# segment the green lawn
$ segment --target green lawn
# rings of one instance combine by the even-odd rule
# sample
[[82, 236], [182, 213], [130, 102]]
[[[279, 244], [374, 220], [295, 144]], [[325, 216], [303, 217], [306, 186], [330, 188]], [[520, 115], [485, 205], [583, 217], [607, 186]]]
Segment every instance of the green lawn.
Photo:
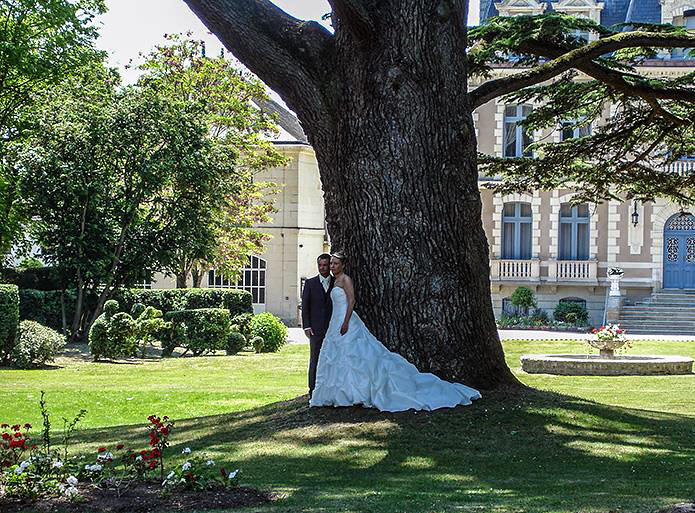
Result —
[[[566, 377], [522, 374], [518, 366], [521, 353], [585, 351], [582, 342], [506, 342], [508, 363], [532, 390], [490, 392], [472, 406], [434, 412], [388, 414], [360, 408], [309, 409], [304, 394], [308, 346], [289, 345], [276, 354], [164, 359], [132, 364], [96, 364], [76, 356], [59, 360], [60, 368], [32, 371], [0, 370], [0, 422], [39, 422], [38, 392], [45, 389], [55, 425], [81, 408], [89, 410], [80, 433], [84, 451], [109, 442], [123, 441], [139, 449], [144, 441], [143, 421], [152, 413], [178, 419], [172, 452], [178, 459], [182, 447], [190, 446], [243, 471], [242, 483], [279, 492], [280, 500], [252, 511], [486, 512], [609, 513], [651, 512], [666, 505], [695, 498], [695, 375], [670, 377]], [[695, 355], [695, 343], [637, 342], [630, 353]]]

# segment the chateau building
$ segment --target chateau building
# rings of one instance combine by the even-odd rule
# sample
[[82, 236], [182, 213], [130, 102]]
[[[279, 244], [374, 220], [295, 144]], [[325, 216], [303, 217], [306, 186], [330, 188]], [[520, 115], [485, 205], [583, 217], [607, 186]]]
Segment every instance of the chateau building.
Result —
[[[483, 223], [489, 244], [492, 298], [496, 316], [511, 310], [509, 298], [516, 287], [523, 285], [535, 291], [539, 307], [551, 313], [559, 301], [576, 301], [587, 305], [592, 325], [603, 323], [608, 289], [607, 268], [616, 267], [624, 269], [621, 288], [627, 304], [637, 303], [658, 292], [695, 289], [695, 217], [666, 200], [658, 199], [654, 202], [624, 201], [571, 204], [574, 190], [564, 189], [501, 196], [488, 189], [492, 179], [480, 177], [483, 206]], [[298, 124], [289, 114], [281, 115], [282, 134], [275, 144], [290, 160], [287, 166], [269, 170], [261, 179], [285, 184], [276, 201], [277, 211], [271, 224], [260, 227], [273, 236], [264, 254], [251, 258], [241, 283], [232, 285], [211, 271], [203, 286], [218, 287], [239, 286], [253, 291], [256, 311], [271, 311], [291, 325], [298, 325], [302, 281], [316, 274], [315, 256], [330, 248], [329, 237], [325, 229], [323, 200], [315, 154]], [[695, 0], [560, 0], [554, 1], [518, 0], [481, 0], [481, 24], [489, 17], [544, 13], [552, 10], [589, 18], [604, 25], [628, 22], [671, 23], [695, 29]], [[495, 99], [478, 108], [473, 116], [480, 152], [507, 158], [520, 157], [533, 140], [544, 138], [554, 141], [585, 135], [591, 131], [592, 126], [576, 129], [561, 126], [549, 132], [529, 133], [517, 124], [533, 110], [533, 104], [505, 104], [503, 99]], [[694, 70], [695, 60], [689, 60], [683, 51], [673, 50], [643, 64], [639, 71], [648, 76], [678, 76]], [[695, 159], [682, 159], [664, 172], [695, 173]], [[492, 79], [517, 73], [520, 68], [500, 66], [493, 70]], [[174, 286], [168, 279], [160, 278], [154, 286]], [[588, 33], [576, 35], [591, 41], [596, 35]], [[612, 114], [608, 104], [605, 111], [603, 122]], [[684, 328], [695, 332], [695, 323]]]

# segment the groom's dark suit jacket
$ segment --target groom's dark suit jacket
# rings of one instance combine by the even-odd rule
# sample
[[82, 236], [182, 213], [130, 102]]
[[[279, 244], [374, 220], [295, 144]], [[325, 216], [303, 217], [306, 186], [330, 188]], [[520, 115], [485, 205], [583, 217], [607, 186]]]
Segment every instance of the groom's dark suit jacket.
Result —
[[305, 281], [302, 297], [302, 328], [306, 328], [312, 327], [315, 337], [323, 338], [327, 329], [331, 314], [332, 306], [330, 298], [330, 294], [335, 279], [331, 275], [328, 291], [325, 291], [318, 275]]

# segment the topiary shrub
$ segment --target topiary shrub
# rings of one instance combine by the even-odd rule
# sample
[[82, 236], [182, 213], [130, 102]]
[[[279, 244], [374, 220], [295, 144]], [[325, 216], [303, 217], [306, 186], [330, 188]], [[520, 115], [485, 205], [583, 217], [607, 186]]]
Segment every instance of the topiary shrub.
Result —
[[253, 318], [253, 313], [243, 313], [237, 315], [232, 318], [232, 324], [237, 325], [241, 334], [248, 339], [250, 338], [251, 334], [251, 321]]
[[243, 349], [246, 345], [246, 339], [240, 332], [236, 331], [231, 331], [229, 336], [227, 340], [226, 348], [225, 348], [227, 355], [232, 355], [237, 353]]
[[263, 338], [259, 336], [252, 337], [249, 343], [256, 353], [260, 353], [263, 352], [263, 349], [265, 342]]
[[262, 337], [264, 341], [260, 348], [253, 347], [258, 352], [277, 352], [281, 346], [286, 343], [288, 332], [287, 328], [280, 319], [269, 313], [263, 313], [254, 316], [251, 321], [250, 326], [251, 337]]
[[19, 319], [19, 302], [18, 287], [14, 285], [6, 285], [2, 284], [0, 287], [0, 362], [9, 362], [18, 337]]
[[17, 367], [24, 369], [36, 368], [41, 366], [48, 362], [52, 362], [65, 345], [65, 340], [63, 336], [57, 332], [34, 321], [20, 321], [19, 336], [11, 356], [13, 364]]
[[555, 320], [579, 326], [583, 326], [588, 324], [588, 311], [584, 305], [576, 302], [566, 301], [561, 301], [556, 307], [554, 311], [554, 316]]
[[129, 313], [118, 312], [118, 301], [110, 300], [104, 304], [104, 312], [94, 322], [89, 333], [89, 349], [95, 361], [101, 358], [131, 357], [137, 354], [136, 324]]
[[164, 320], [162, 311], [150, 306], [146, 307], [140, 303], [136, 303], [130, 311], [134, 321], [134, 333], [138, 343], [141, 344], [141, 357], [145, 358], [147, 346], [153, 346], [155, 341], [162, 337], [166, 338], [165, 335], [166, 331], [171, 329], [172, 324]]
[[175, 331], [179, 325], [185, 325], [185, 332], [178, 327], [179, 339], [176, 344], [190, 351], [196, 356], [226, 348], [227, 340], [232, 332], [229, 311], [221, 308], [205, 308], [201, 309], [184, 310], [166, 313], [165, 318], [173, 323]]
[[536, 299], [534, 294], [532, 290], [526, 287], [521, 286], [516, 289], [512, 295], [510, 299], [512, 304], [523, 312], [528, 313], [529, 309], [536, 307]]

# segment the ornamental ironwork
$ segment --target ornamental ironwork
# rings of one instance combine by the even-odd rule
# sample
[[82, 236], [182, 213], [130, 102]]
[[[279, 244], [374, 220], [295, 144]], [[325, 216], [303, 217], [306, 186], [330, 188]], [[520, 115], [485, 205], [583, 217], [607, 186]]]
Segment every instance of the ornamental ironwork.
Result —
[[667, 240], [667, 260], [670, 262], [676, 262], [678, 259], [678, 250], [679, 242], [678, 244], [679, 239], [674, 237], [669, 237]]
[[691, 215], [681, 215], [676, 217], [669, 223], [668, 230], [695, 230], [695, 216]]
[[689, 263], [695, 263], [695, 238], [688, 238], [686, 241], [686, 261]]

